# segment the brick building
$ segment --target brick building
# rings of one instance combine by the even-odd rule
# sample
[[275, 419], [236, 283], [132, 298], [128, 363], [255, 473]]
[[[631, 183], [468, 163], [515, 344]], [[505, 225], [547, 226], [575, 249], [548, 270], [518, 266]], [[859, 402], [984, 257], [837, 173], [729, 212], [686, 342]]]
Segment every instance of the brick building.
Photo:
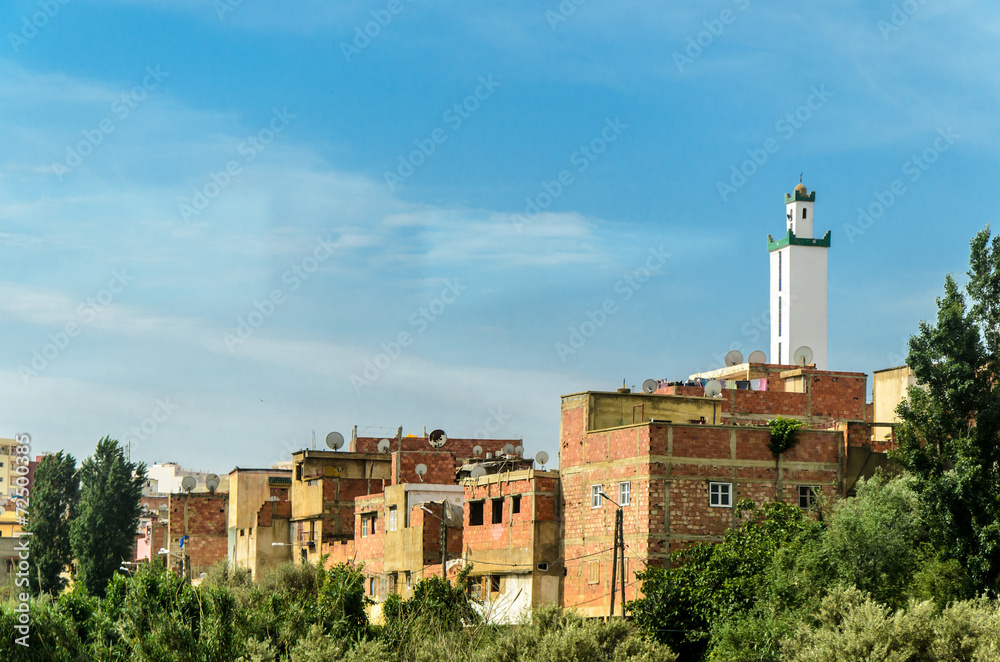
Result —
[[[866, 400], [866, 375], [762, 364], [744, 364], [690, 378], [682, 384], [661, 384], [656, 393], [588, 392], [563, 396], [560, 441], [560, 468], [563, 522], [561, 543], [565, 567], [562, 605], [596, 616], [609, 614], [615, 506], [601, 492], [620, 504], [623, 512], [626, 571], [626, 600], [637, 597], [635, 573], [649, 566], [664, 564], [672, 551], [697, 542], [719, 540], [726, 529], [736, 523], [735, 502], [746, 497], [759, 504], [774, 499], [809, 507], [820, 493], [834, 498], [847, 495], [861, 474], [869, 474], [884, 461], [872, 448], [872, 420]], [[767, 421], [778, 416], [800, 420], [806, 426], [798, 432], [796, 445], [775, 459], [768, 447], [770, 436]], [[718, 397], [707, 397], [700, 380], [710, 378], [729, 385]]]
[[464, 478], [464, 502], [463, 563], [472, 563], [473, 593], [483, 602], [485, 614], [490, 621], [513, 623], [530, 610], [544, 604], [561, 604], [561, 583], [564, 565], [561, 561], [559, 472], [531, 469], [531, 461], [513, 460], [482, 463], [487, 475]]
[[169, 495], [167, 528], [165, 549], [169, 552], [165, 561], [169, 567], [183, 569], [183, 557], [189, 557], [190, 578], [196, 578], [215, 564], [227, 558], [227, 511], [229, 497], [228, 493], [190, 493]]
[[[520, 440], [447, 439], [442, 447], [431, 446], [428, 437], [404, 436], [401, 430], [395, 437], [387, 440], [371, 437], [353, 437], [348, 452], [301, 450], [292, 455], [292, 543], [296, 548], [295, 557], [315, 562], [325, 553], [332, 559], [356, 558], [355, 543], [360, 525], [356, 503], [369, 504], [366, 500], [356, 501], [361, 497], [380, 495], [383, 502], [388, 497], [388, 488], [404, 484], [421, 485], [426, 489], [436, 486], [457, 486], [456, 475], [468, 458], [474, 457], [477, 445], [485, 453], [498, 453], [507, 445], [519, 444]], [[409, 523], [413, 502], [406, 505], [407, 510], [398, 512]], [[389, 443], [385, 452], [378, 451], [381, 441]], [[420, 464], [427, 470], [421, 477], [416, 474]]]

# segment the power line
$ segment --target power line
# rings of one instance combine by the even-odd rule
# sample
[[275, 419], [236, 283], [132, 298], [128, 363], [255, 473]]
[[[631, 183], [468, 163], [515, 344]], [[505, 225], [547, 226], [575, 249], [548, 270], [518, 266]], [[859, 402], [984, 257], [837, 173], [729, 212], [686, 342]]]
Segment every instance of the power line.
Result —
[[[605, 553], [612, 550], [614, 548], [606, 548], [592, 553], [570, 558], [558, 558], [554, 560], [547, 560], [539, 561], [538, 564], [545, 563], [556, 564], [562, 562], [577, 560]], [[469, 563], [508, 567], [533, 567], [537, 564], [510, 564], [498, 562], [484, 561], [478, 561], [468, 560]]]

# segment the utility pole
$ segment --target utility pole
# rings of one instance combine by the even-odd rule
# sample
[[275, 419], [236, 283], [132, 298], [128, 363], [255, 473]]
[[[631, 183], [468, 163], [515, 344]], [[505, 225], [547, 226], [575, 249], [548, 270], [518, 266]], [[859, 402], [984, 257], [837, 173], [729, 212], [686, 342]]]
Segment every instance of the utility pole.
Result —
[[[440, 521], [440, 537], [441, 555], [442, 575], [442, 579], [447, 580], [446, 570], [447, 550], [447, 526], [445, 518], [443, 516]], [[444, 511], [444, 505], [442, 509]]]
[[598, 493], [616, 506], [613, 554], [611, 585], [611, 596], [609, 616], [613, 618], [618, 581], [620, 578], [622, 613], [624, 617], [625, 593], [625, 573], [623, 519], [623, 511], [621, 506], [602, 491]]

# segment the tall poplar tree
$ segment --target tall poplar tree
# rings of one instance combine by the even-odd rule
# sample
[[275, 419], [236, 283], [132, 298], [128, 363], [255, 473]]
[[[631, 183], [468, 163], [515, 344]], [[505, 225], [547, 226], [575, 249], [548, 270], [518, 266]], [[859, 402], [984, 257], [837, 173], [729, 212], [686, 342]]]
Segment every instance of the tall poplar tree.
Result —
[[136, 534], [140, 516], [142, 490], [146, 477], [145, 463], [133, 463], [128, 461], [119, 442], [107, 436], [99, 441], [93, 456], [84, 461], [80, 470], [81, 488], [77, 514], [71, 525], [72, 549], [77, 561], [77, 578], [91, 594], [103, 597], [108, 583], [123, 562], [133, 560]]
[[996, 594], [1000, 588], [1000, 383], [1000, 237], [991, 238], [989, 226], [972, 239], [968, 282], [962, 289], [951, 275], [945, 277], [944, 296], [937, 300], [938, 311], [936, 323], [921, 322], [918, 334], [910, 339], [907, 363], [913, 370], [918, 382], [897, 410], [903, 424], [897, 429], [898, 449], [894, 457], [919, 479], [919, 489], [930, 513], [929, 531], [945, 554], [961, 562], [978, 590], [988, 590]]
[[32, 535], [28, 539], [30, 563], [31, 567], [28, 576], [32, 592], [57, 594], [64, 588], [66, 581], [61, 575], [73, 559], [70, 538], [70, 523], [74, 515], [79, 495], [79, 478], [76, 473], [76, 461], [73, 455], [60, 452], [43, 457], [36, 467], [27, 510], [27, 519], [23, 529]]

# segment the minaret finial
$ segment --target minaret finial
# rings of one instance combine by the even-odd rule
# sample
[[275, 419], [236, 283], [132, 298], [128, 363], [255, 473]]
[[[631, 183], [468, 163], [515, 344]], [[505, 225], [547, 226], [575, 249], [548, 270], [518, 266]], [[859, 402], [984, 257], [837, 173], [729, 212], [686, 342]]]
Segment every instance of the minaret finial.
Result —
[[800, 173], [800, 183], [802, 183], [802, 181], [803, 173]]

